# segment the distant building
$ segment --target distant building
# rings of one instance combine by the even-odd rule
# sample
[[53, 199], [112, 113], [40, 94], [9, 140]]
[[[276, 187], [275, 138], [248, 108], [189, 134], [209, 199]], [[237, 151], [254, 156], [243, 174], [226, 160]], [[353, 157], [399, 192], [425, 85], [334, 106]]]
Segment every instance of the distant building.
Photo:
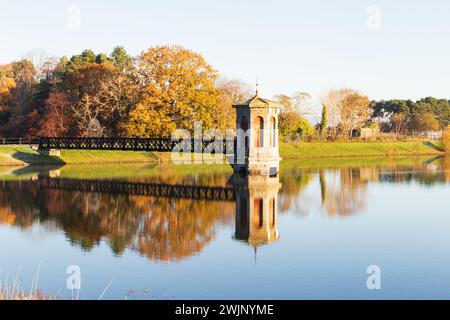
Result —
[[378, 128], [364, 127], [366, 128], [355, 129], [353, 130], [352, 135], [354, 137], [359, 137], [363, 139], [372, 139], [378, 137], [380, 132], [379, 128]]

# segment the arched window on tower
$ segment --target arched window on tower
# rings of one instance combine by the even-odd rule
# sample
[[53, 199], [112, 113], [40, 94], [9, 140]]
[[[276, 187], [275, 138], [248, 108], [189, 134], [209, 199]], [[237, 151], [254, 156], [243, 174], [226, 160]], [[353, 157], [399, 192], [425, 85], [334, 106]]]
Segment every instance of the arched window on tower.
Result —
[[271, 128], [270, 141], [270, 145], [271, 147], [275, 147], [276, 145], [276, 121], [275, 117], [271, 117]]
[[260, 148], [264, 147], [264, 121], [262, 117], [260, 116], [256, 117], [255, 125], [256, 127], [256, 147]]

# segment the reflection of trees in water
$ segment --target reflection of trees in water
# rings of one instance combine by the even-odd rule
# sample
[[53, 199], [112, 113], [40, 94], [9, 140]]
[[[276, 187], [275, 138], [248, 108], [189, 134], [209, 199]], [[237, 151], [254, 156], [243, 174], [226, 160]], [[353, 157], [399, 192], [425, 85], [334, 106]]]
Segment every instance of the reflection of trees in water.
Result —
[[295, 169], [287, 170], [281, 175], [280, 180], [283, 186], [280, 195], [280, 211], [285, 212], [289, 210], [302, 213], [312, 210], [308, 207], [310, 203], [310, 195], [303, 194], [304, 190], [315, 178], [318, 184], [317, 194], [320, 194], [321, 207], [325, 209], [328, 214], [348, 216], [359, 212], [366, 207], [367, 199], [367, 186], [369, 182], [390, 183], [406, 183], [415, 182], [426, 185], [432, 185], [450, 181], [450, 158], [432, 159], [426, 162], [418, 161], [406, 164], [394, 162], [390, 165], [351, 167], [328, 169]]
[[449, 181], [448, 176], [447, 166], [448, 158], [441, 158], [429, 163], [425, 163], [420, 166], [413, 166], [405, 168], [402, 170], [389, 170], [380, 173], [379, 177], [379, 181], [383, 183], [410, 183], [414, 182], [425, 185], [432, 185], [446, 183], [444, 182]]
[[[127, 249], [134, 250], [150, 259], [163, 260], [180, 260], [200, 252], [215, 236], [215, 226], [219, 223], [234, 224], [235, 203], [203, 201], [183, 199], [172, 199], [101, 193], [90, 193], [49, 189], [40, 189], [30, 182], [4, 182], [0, 190], [0, 223], [28, 228], [39, 220], [41, 227], [63, 230], [70, 241], [86, 250], [90, 250], [103, 240], [108, 243], [115, 254], [121, 254]], [[293, 211], [301, 214], [311, 211], [311, 199], [315, 201], [309, 191], [314, 191], [314, 195], [320, 195], [319, 205], [331, 215], [351, 215], [359, 212], [365, 208], [367, 199], [367, 184], [372, 181], [384, 183], [402, 183], [414, 181], [425, 184], [443, 183], [450, 180], [450, 159], [443, 158], [435, 161], [413, 165], [373, 166], [354, 168], [320, 169], [309, 169], [291, 168], [280, 175], [281, 190], [278, 196], [278, 212]], [[226, 186], [230, 178], [228, 174], [188, 175], [178, 175], [174, 173], [162, 173], [157, 176], [131, 179], [136, 182], [217, 186]], [[318, 188], [303, 192], [311, 185]]]
[[360, 210], [365, 204], [366, 192], [365, 183], [360, 176], [365, 176], [373, 172], [360, 168], [344, 168], [342, 169], [334, 169], [328, 170], [322, 169], [318, 170], [302, 169], [290, 170], [280, 177], [282, 188], [280, 195], [280, 211], [284, 212], [292, 210], [303, 215], [309, 211], [301, 193], [308, 187], [316, 176], [320, 186], [321, 206], [326, 208], [328, 214], [350, 215]]
[[362, 173], [360, 168], [345, 168], [337, 170], [331, 170], [321, 174], [320, 183], [321, 181], [322, 199], [322, 203], [329, 215], [351, 215], [362, 210], [366, 206], [367, 190], [367, 180], [362, 180]]
[[434, 172], [428, 171], [430, 172], [391, 172], [381, 173], [379, 181], [383, 183], [401, 183], [399, 182], [408, 183], [416, 182], [424, 185], [434, 185], [440, 183], [445, 183], [445, 173], [441, 174]]
[[30, 227], [36, 220], [43, 224], [54, 225], [63, 230], [70, 241], [86, 250], [90, 250], [102, 240], [107, 241], [115, 254], [122, 254], [126, 248], [136, 250], [142, 255], [150, 259], [165, 260], [179, 260], [197, 253], [215, 236], [215, 224], [219, 222], [232, 223], [234, 215], [234, 204], [198, 201], [182, 199], [170, 199], [136, 196], [88, 193], [46, 189], [42, 190], [29, 184], [21, 186], [17, 183], [7, 183], [0, 191], [0, 223], [6, 223], [23, 228]]
[[0, 223], [11, 225], [13, 225], [15, 221], [16, 217], [16, 214], [9, 209], [11, 208], [5, 207], [1, 207], [0, 210]]
[[295, 210], [295, 212], [299, 212], [304, 213], [301, 202], [299, 196], [308, 186], [312, 182], [313, 176], [311, 170], [297, 169], [292, 169], [285, 172], [280, 176], [280, 182], [282, 186], [281, 191], [279, 195], [279, 212], [282, 213], [286, 212], [290, 210]]
[[322, 203], [329, 214], [346, 215], [352, 215], [362, 210], [366, 207], [367, 197], [367, 186], [368, 182], [390, 183], [406, 183], [417, 182], [421, 184], [432, 185], [445, 182], [445, 174], [444, 167], [445, 159], [438, 159], [427, 163], [417, 162], [416, 164], [406, 165], [394, 165], [387, 167], [374, 166], [355, 168], [345, 168], [330, 170], [321, 170], [319, 174], [319, 179], [321, 187]]
[[17, 190], [23, 184], [20, 182], [14, 182], [15, 187], [11, 186], [11, 183], [5, 183], [0, 192], [0, 223], [14, 225], [24, 228], [32, 226], [35, 221], [36, 217], [40, 215], [40, 210], [34, 205], [34, 201], [36, 194], [35, 190], [29, 190], [27, 187], [27, 192], [23, 193]]
[[232, 223], [234, 215], [234, 203], [215, 203], [195, 200], [173, 199], [157, 199], [153, 202], [150, 198], [136, 197], [138, 202], [142, 208], [148, 208], [141, 221], [141, 226], [137, 235], [135, 243], [136, 249], [143, 255], [151, 259], [168, 260], [179, 260], [183, 258], [200, 252], [206, 244], [212, 240], [215, 234], [215, 225], [219, 222]]

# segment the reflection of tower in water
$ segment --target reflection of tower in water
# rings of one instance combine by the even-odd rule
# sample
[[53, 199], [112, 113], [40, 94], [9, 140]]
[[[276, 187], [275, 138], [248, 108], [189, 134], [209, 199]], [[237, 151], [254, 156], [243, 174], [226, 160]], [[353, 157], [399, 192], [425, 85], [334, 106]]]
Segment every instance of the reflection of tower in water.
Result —
[[255, 176], [251, 175], [245, 176], [234, 174], [232, 179], [235, 188], [236, 198], [236, 212], [235, 239], [246, 242], [256, 248], [261, 245], [273, 242], [279, 240], [279, 234], [277, 228], [277, 209], [278, 193], [281, 187], [278, 176]]

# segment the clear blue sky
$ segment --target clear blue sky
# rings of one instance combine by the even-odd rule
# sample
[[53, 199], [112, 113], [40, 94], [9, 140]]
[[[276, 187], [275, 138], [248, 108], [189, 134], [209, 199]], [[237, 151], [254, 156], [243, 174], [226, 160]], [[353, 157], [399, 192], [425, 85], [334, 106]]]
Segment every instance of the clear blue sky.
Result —
[[[32, 49], [43, 49], [54, 55], [70, 55], [89, 48], [97, 52], [110, 52], [115, 45], [124, 45], [133, 56], [153, 45], [164, 44], [180, 44], [203, 54], [209, 62], [225, 76], [253, 83], [259, 77], [261, 94], [270, 97], [278, 93], [290, 94], [296, 91], [305, 91], [318, 96], [330, 88], [348, 86], [360, 90], [373, 99], [388, 98], [418, 98], [428, 96], [450, 98], [450, 0], [415, 1], [397, 0], [342, 0], [290, 1], [214, 0], [116, 1], [96, 0], [50, 1], [0, 0], [0, 63], [5, 63], [23, 56]], [[381, 29], [375, 30], [367, 27], [368, 14], [366, 9], [371, 5], [377, 5], [381, 11]], [[80, 29], [69, 28], [71, 16], [66, 11], [71, 5], [80, 8]]]

